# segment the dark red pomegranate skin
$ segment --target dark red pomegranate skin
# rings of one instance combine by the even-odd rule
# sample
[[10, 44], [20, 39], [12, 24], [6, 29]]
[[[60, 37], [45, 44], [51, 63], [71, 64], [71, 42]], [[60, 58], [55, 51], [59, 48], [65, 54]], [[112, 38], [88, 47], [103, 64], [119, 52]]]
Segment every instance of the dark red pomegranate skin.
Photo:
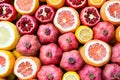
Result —
[[18, 42], [18, 44], [16, 46], [16, 50], [20, 53], [25, 56], [36, 56], [41, 46], [41, 45], [37, 37], [38, 36], [32, 35], [23, 35]]
[[81, 69], [82, 65], [83, 67], [84, 62], [80, 55], [79, 51], [77, 50], [70, 50], [72, 51], [68, 51], [64, 52], [62, 58], [60, 62], [60, 68], [61, 66], [64, 70], [69, 71], [79, 71], [77, 70]]
[[98, 67], [96, 67], [86, 64], [79, 72], [79, 73], [81, 80], [102, 80], [102, 74], [101, 76], [102, 72], [102, 69]]
[[38, 80], [62, 80], [62, 76], [63, 74], [62, 69], [54, 65], [44, 65], [44, 67], [43, 65], [39, 71], [38, 70], [37, 76]]
[[111, 64], [106, 64], [104, 68], [102, 73], [103, 79], [104, 80], [120, 80], [120, 66], [119, 65], [114, 63], [109, 63]]
[[51, 64], [55, 64], [55, 65], [59, 64], [60, 61], [63, 53], [61, 48], [59, 48], [57, 44], [53, 43], [49, 43], [51, 44], [42, 45], [40, 49], [40, 56], [39, 56], [41, 60], [43, 63], [44, 64], [46, 65]]
[[44, 44], [52, 43], [56, 43], [59, 35], [59, 32], [57, 28], [55, 28], [55, 27], [52, 23], [48, 23], [46, 24], [42, 24], [40, 25], [38, 30], [37, 33], [38, 36], [41, 43]]
[[74, 34], [75, 33], [69, 32], [64, 34], [60, 36], [59, 35], [58, 42], [58, 43], [60, 47], [63, 51], [69, 51], [75, 49], [79, 48], [78, 47], [78, 42]]

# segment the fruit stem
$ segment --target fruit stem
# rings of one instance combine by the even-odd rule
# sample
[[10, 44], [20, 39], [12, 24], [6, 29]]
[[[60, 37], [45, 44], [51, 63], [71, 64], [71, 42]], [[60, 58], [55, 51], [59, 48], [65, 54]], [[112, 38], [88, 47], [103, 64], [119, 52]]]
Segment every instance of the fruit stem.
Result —
[[66, 40], [68, 43], [72, 42], [71, 38], [66, 38]]
[[31, 46], [32, 45], [28, 42], [25, 44], [27, 46], [25, 47], [29, 49]]
[[76, 61], [72, 58], [69, 58], [69, 63], [74, 64], [75, 64]]
[[48, 57], [52, 57], [52, 53], [51, 52], [47, 52], [46, 56]]
[[107, 30], [104, 30], [103, 33], [105, 36], [109, 33], [108, 32]]
[[46, 35], [50, 35], [50, 29], [48, 27], [46, 30], [45, 28], [45, 33]]
[[48, 74], [47, 77], [49, 80], [53, 80], [53, 78], [52, 74]]
[[90, 73], [92, 74], [89, 74], [90, 79], [93, 80], [95, 78], [94, 74]]

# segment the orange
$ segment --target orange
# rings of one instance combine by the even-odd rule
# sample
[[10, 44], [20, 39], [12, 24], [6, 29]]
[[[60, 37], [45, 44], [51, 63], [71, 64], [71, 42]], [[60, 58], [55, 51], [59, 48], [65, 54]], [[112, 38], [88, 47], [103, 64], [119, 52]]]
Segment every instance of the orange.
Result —
[[120, 26], [118, 26], [115, 31], [115, 37], [116, 41], [120, 42]]
[[47, 4], [48, 5], [52, 7], [57, 9], [63, 6], [64, 6], [65, 2], [65, 0], [46, 0]]
[[18, 58], [23, 55], [20, 53], [19, 53], [15, 48], [12, 52], [15, 57]]
[[0, 78], [0, 80], [8, 80], [5, 78]]
[[75, 35], [78, 41], [83, 44], [92, 39], [93, 37], [93, 32], [91, 28], [87, 26], [81, 25], [83, 26], [78, 27], [75, 32]]
[[105, 1], [106, 3], [106, 0], [88, 0], [88, 4], [89, 6], [93, 6], [97, 8], [101, 8], [101, 6], [102, 6]]
[[60, 32], [63, 33], [70, 32], [74, 32], [77, 28], [78, 26], [79, 28], [80, 22], [79, 15], [77, 11], [73, 8], [69, 7], [61, 7], [63, 8], [59, 8], [56, 13], [54, 18], [53, 22], [55, 26], [56, 27], [57, 27]]
[[2, 50], [0, 50], [0, 77], [6, 77], [12, 73], [14, 67], [15, 59], [15, 58], [10, 51]]
[[20, 56], [19, 59], [18, 57], [15, 63], [14, 70], [14, 74], [21, 80], [27, 80], [36, 78], [37, 73], [39, 70], [41, 66], [40, 60], [36, 57]]
[[19, 13], [23, 15], [23, 14], [27, 14], [31, 15], [36, 11], [39, 6], [39, 0], [14, 0], [14, 5], [16, 9]]
[[111, 55], [111, 49], [110, 45], [107, 44], [107, 43], [100, 40], [92, 40], [88, 41], [86, 44], [85, 42], [85, 46], [84, 44], [82, 48], [80, 48], [80, 53], [85, 62], [90, 65], [95, 66], [102, 66], [108, 63], [110, 59]]
[[119, 25], [120, 23], [120, 14], [119, 16], [120, 12], [120, 0], [109, 0], [111, 1], [106, 1], [102, 6], [100, 10], [100, 14], [103, 20], [103, 21], [107, 21], [110, 22], [115, 25]]

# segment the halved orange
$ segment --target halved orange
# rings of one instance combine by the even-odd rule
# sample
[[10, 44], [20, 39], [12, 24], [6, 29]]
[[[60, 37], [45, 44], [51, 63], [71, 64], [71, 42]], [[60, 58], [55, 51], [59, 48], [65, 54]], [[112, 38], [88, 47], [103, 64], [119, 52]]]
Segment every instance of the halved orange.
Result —
[[23, 15], [23, 14], [27, 14], [31, 15], [36, 11], [39, 6], [39, 0], [14, 0], [14, 5], [16, 9], [19, 13]]
[[115, 25], [119, 25], [120, 23], [120, 0], [108, 0], [110, 1], [106, 1], [102, 6], [100, 10], [100, 14], [103, 20], [106, 21], [110, 22]]
[[59, 8], [56, 13], [54, 18], [53, 22], [55, 26], [56, 27], [57, 27], [60, 32], [63, 33], [70, 32], [74, 32], [77, 28], [78, 26], [79, 28], [80, 22], [79, 15], [77, 11], [73, 8], [69, 7], [61, 7], [63, 8]]
[[61, 7], [63, 7], [64, 3], [65, 5], [65, 0], [46, 0], [47, 4], [48, 5], [52, 7], [57, 9]]
[[0, 50], [0, 77], [6, 77], [12, 73], [13, 71], [15, 60], [15, 58], [10, 51], [2, 50]]
[[106, 0], [88, 0], [88, 4], [89, 6], [93, 6], [97, 8], [101, 8], [101, 6], [102, 6], [105, 1], [106, 3]]
[[39, 70], [41, 66], [40, 60], [36, 57], [20, 56], [19, 59], [18, 57], [15, 63], [14, 69], [14, 73], [20, 80], [24, 80], [35, 79], [37, 75], [37, 73]]
[[100, 40], [91, 40], [86, 43], [85, 44], [81, 49], [80, 47], [80, 53], [85, 62], [90, 65], [95, 66], [102, 66], [108, 63], [110, 59], [111, 55], [111, 49], [110, 45], [105, 42], [104, 42]]

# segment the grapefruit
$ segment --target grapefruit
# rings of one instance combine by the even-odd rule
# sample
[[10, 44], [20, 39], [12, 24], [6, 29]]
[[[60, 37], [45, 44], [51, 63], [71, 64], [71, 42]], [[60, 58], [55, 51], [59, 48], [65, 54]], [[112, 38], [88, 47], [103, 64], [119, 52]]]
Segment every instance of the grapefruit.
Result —
[[73, 8], [69, 7], [61, 7], [63, 8], [59, 8], [56, 13], [53, 21], [54, 25], [58, 28], [61, 33], [72, 32], [74, 32], [75, 31], [78, 26], [79, 28], [80, 23], [79, 16], [78, 12]]
[[84, 45], [81, 49], [80, 47], [80, 53], [85, 62], [90, 65], [95, 66], [102, 66], [108, 63], [110, 59], [111, 55], [111, 49], [110, 45], [107, 44], [107, 43], [100, 40], [91, 40], [86, 43]]
[[36, 78], [36, 75], [39, 70], [41, 66], [40, 60], [36, 57], [29, 57], [25, 56], [21, 56], [18, 58], [17, 59], [15, 63], [14, 70], [14, 74], [21, 80], [27, 80]]
[[120, 0], [108, 0], [110, 1], [106, 1], [102, 6], [100, 10], [100, 14], [103, 20], [106, 21], [110, 22], [115, 25], [119, 25], [120, 23], [120, 14], [119, 16], [120, 12]]
[[6, 77], [12, 73], [14, 67], [15, 59], [15, 58], [10, 51], [2, 50], [0, 50], [0, 77]]
[[115, 31], [115, 37], [116, 41], [120, 42], [120, 26], [118, 26]]

